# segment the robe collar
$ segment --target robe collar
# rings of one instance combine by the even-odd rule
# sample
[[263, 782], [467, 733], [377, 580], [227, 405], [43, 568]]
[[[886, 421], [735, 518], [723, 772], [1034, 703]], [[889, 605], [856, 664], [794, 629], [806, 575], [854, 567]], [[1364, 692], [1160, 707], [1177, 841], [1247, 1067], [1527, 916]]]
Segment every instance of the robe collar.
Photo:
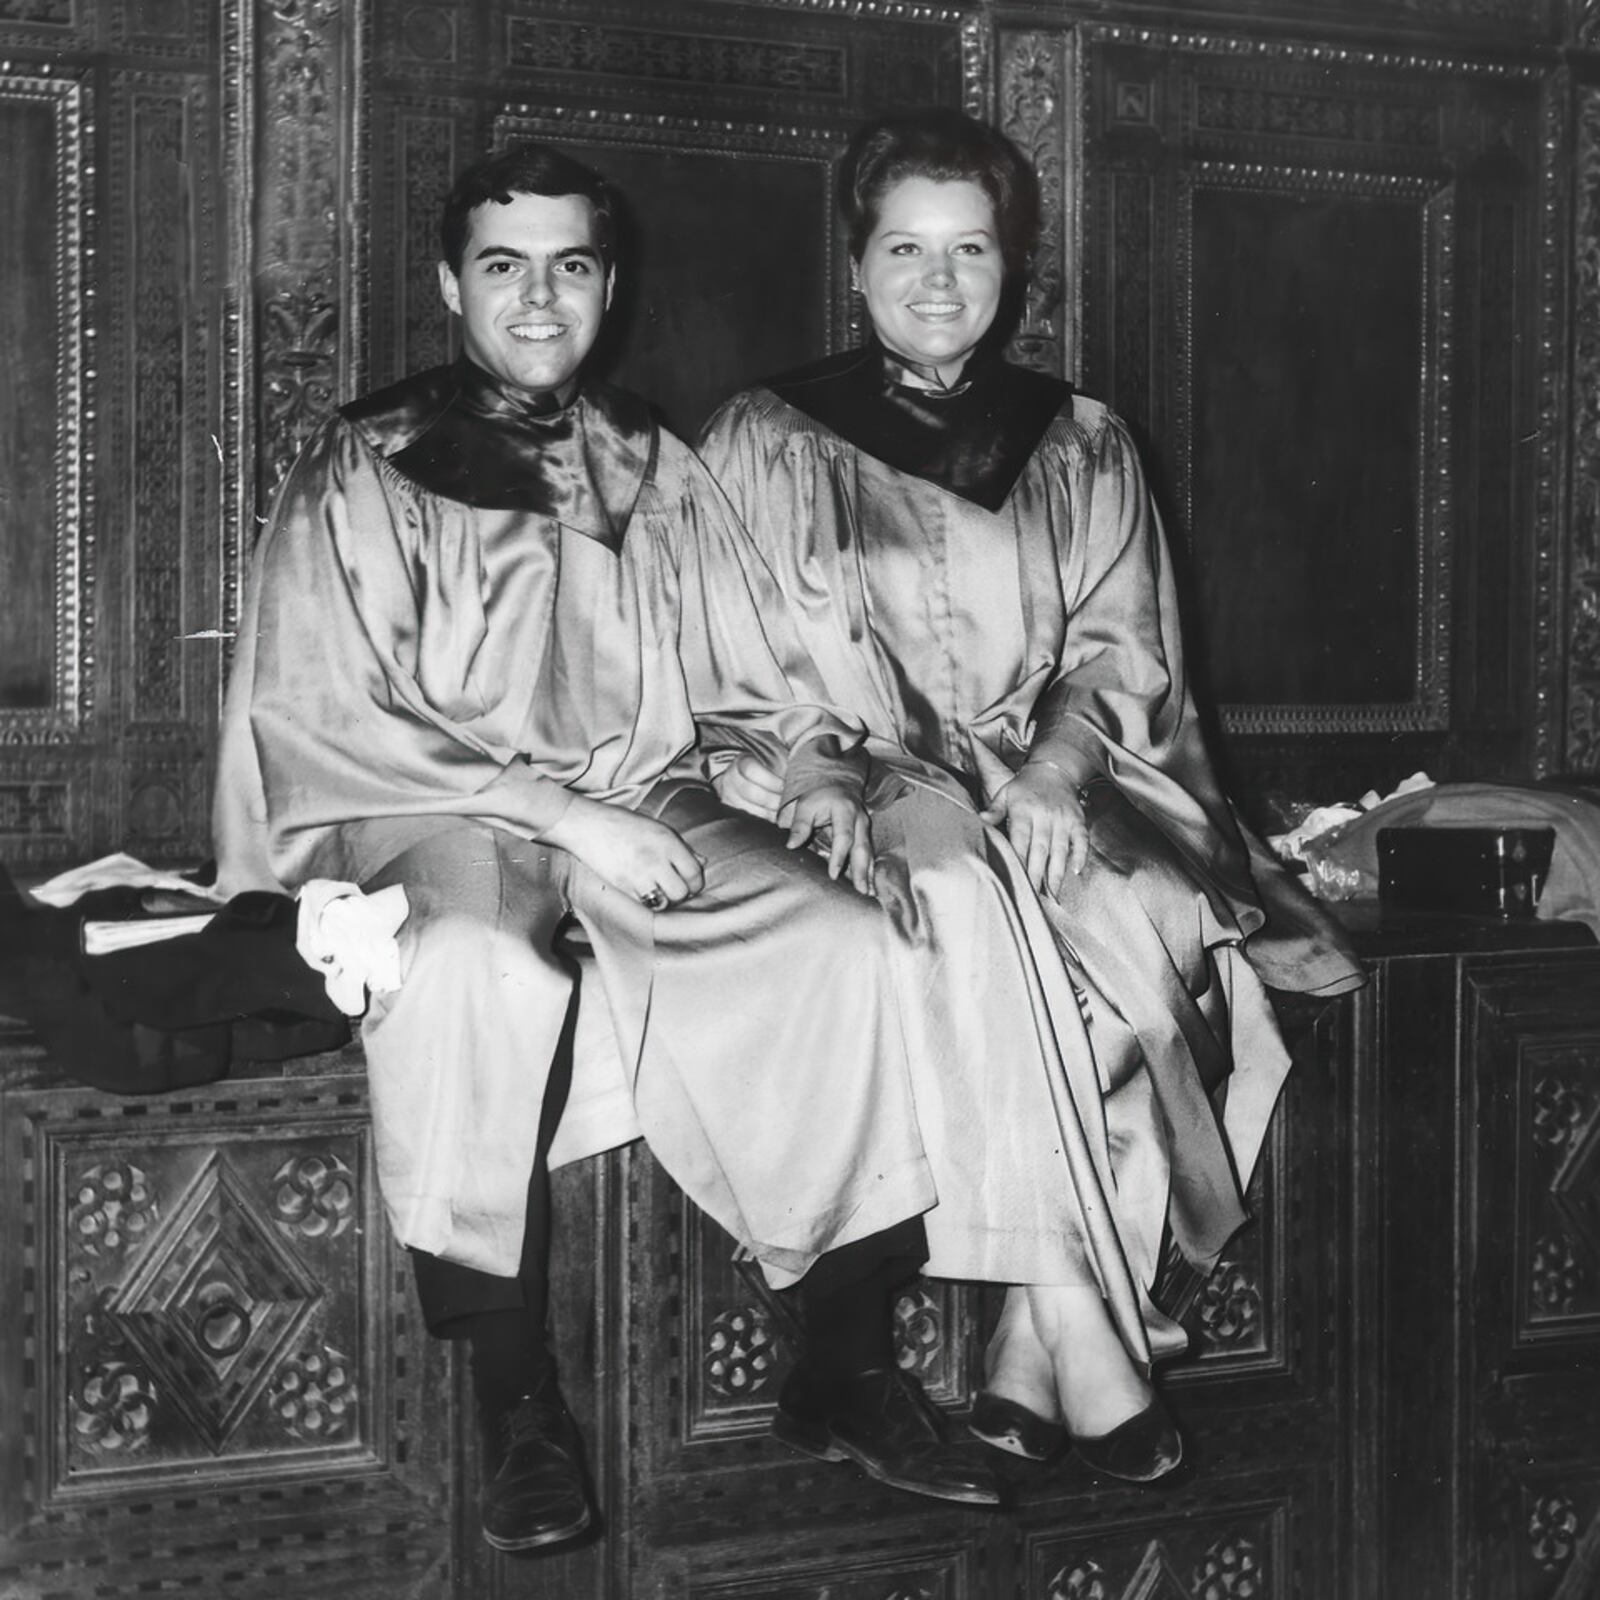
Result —
[[865, 346], [784, 375], [766, 384], [775, 395], [884, 464], [934, 484], [994, 513], [1002, 507], [1047, 428], [1072, 398], [1072, 387], [1063, 381], [1006, 363], [996, 351], [979, 351], [969, 358], [956, 385], [947, 387], [893, 357], [874, 339]]
[[432, 493], [477, 508], [528, 511], [547, 516], [615, 551], [619, 549], [641, 490], [653, 471], [659, 432], [643, 400], [603, 384], [577, 386], [564, 398], [558, 393], [530, 394], [500, 380], [464, 358], [408, 379], [344, 408], [343, 415], [359, 428], [392, 468]]

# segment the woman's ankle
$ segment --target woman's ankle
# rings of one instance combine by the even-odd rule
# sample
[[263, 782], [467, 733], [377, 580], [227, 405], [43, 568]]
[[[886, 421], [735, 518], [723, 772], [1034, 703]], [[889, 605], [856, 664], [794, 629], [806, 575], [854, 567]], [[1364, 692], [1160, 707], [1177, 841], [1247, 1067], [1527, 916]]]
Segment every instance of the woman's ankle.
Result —
[[1091, 1437], [1103, 1435], [1148, 1406], [1154, 1392], [1133, 1362], [1116, 1331], [1103, 1300], [1095, 1289], [1076, 1287], [1029, 1288], [1028, 1301], [1037, 1342], [1050, 1356], [1058, 1411], [1073, 1433]]

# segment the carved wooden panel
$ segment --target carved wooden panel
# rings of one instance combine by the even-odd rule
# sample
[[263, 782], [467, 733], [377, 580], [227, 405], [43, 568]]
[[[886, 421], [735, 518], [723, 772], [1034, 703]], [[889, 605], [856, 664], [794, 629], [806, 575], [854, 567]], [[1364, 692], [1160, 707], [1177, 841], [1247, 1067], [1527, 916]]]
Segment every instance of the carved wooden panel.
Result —
[[1388, 1592], [1448, 1600], [1544, 1600], [1576, 1562], [1575, 1594], [1588, 1581], [1577, 1558], [1600, 1466], [1593, 1418], [1600, 1413], [1600, 1308], [1592, 1284], [1599, 1260], [1588, 1237], [1600, 1189], [1586, 1154], [1591, 1121], [1600, 1116], [1600, 964], [1592, 953], [1551, 953], [1539, 958], [1434, 958], [1392, 963], [1381, 980], [1376, 1091], [1383, 1097], [1357, 1203], [1372, 1218], [1374, 1315], [1370, 1323], [1371, 1450], [1361, 1488]]
[[229, 281], [230, 192], [223, 179], [217, 128], [224, 84], [220, 35], [242, 8], [181, 0], [155, 5], [116, 0], [100, 7], [35, 5], [0, 14], [0, 44], [6, 52], [0, 115], [8, 119], [4, 202], [11, 214], [7, 349], [14, 363], [9, 416], [1, 421], [10, 491], [0, 512], [0, 587], [7, 609], [0, 642], [0, 857], [24, 871], [129, 846], [161, 859], [196, 859], [207, 853], [207, 765], [220, 679], [219, 572], [233, 543], [224, 499], [218, 373]]
[[1078, 101], [1078, 134], [1049, 141], [1082, 203], [1076, 275], [1069, 236], [1061, 246], [1064, 280], [1081, 283], [1083, 385], [1125, 414], [1139, 435], [1177, 554], [1197, 683], [1231, 734], [1226, 754], [1246, 790], [1286, 787], [1325, 800], [1351, 769], [1380, 784], [1423, 765], [1440, 775], [1526, 770], [1551, 745], [1553, 653], [1536, 654], [1540, 606], [1559, 607], [1548, 573], [1559, 533], [1549, 506], [1557, 467], [1536, 449], [1544, 370], [1526, 357], [1555, 293], [1533, 264], [1554, 258], [1557, 240], [1534, 225], [1545, 213], [1544, 112], [1535, 68], [1086, 23], [1078, 31], [1078, 62], [1043, 34], [1001, 33], [1002, 108], [1015, 132], [1028, 118], [1007, 108], [1006, 83], [1028, 84], [1028, 104]]
[[1099, 1519], [1094, 1531], [1030, 1536], [1027, 1540], [1028, 1593], [1052, 1600], [1233, 1600], [1237, 1597], [1287, 1595], [1300, 1574], [1288, 1558], [1286, 1508], [1274, 1495], [1263, 1498], [1236, 1490], [1237, 1503], [1225, 1511], [1206, 1512], [1192, 1507], [1181, 1517], [1169, 1503], [1158, 1522], [1136, 1514]]
[[92, 99], [87, 86], [71, 77], [8, 75], [0, 77], [0, 121], [10, 156], [0, 179], [0, 204], [4, 209], [5, 343], [15, 374], [0, 400], [4, 479], [10, 487], [0, 522], [0, 589], [7, 597], [8, 624], [0, 641], [0, 744], [65, 737], [88, 711], [91, 616], [84, 574], [90, 564], [86, 526], [93, 457], [84, 440], [86, 332], [84, 253], [92, 217], [89, 184]]
[[0, 1339], [0, 1594], [130, 1595], [169, 1585], [227, 1594], [434, 1595], [449, 1564], [452, 1455], [444, 1349], [421, 1336], [405, 1262], [393, 1250], [378, 1206], [360, 1061], [313, 1063], [304, 1076], [236, 1081], [221, 1091], [125, 1100], [52, 1085], [29, 1047], [6, 1048], [0, 1109], [4, 1162], [0, 1265], [10, 1312]]
[[1484, 1574], [1481, 1593], [1522, 1597], [1579, 1594], [1600, 1571], [1600, 1437], [1593, 1422], [1600, 1416], [1600, 997], [1591, 961], [1565, 969], [1530, 967], [1469, 976], [1466, 1020], [1476, 1102], [1463, 1105], [1464, 1144], [1475, 1170], [1470, 1232], [1464, 1235], [1479, 1302], [1466, 1339], [1471, 1408], [1462, 1421], [1476, 1448], [1469, 1484], [1469, 1525]]
[[1600, 321], [1591, 310], [1600, 300], [1600, 88], [1585, 85], [1577, 94], [1577, 198], [1575, 266], [1579, 304], [1587, 310], [1576, 321], [1573, 338], [1574, 382], [1572, 601], [1566, 679], [1565, 753], [1570, 770], [1591, 771], [1600, 766]]

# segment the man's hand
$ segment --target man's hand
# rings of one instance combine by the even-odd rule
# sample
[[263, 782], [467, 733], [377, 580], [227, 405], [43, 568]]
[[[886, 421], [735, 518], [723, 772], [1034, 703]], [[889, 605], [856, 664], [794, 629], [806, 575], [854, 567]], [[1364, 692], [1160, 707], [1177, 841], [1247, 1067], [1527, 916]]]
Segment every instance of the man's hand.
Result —
[[823, 784], [807, 792], [786, 808], [789, 849], [800, 848], [813, 839], [826, 845], [829, 877], [835, 880], [846, 870], [851, 883], [861, 894], [870, 895], [873, 889], [873, 859], [869, 814], [862, 800], [850, 790], [839, 784]]
[[561, 819], [541, 836], [543, 841], [572, 855], [613, 887], [656, 910], [681, 903], [696, 894], [704, 885], [703, 862], [673, 829], [660, 822], [618, 806], [574, 795]]
[[780, 775], [754, 755], [746, 753], [740, 755], [713, 780], [716, 792], [724, 805], [770, 822], [776, 822], [783, 786]]
[[1088, 825], [1077, 784], [1062, 771], [1043, 765], [1024, 766], [995, 796], [991, 806], [981, 813], [982, 821], [1004, 827], [1036, 891], [1057, 897], [1068, 869], [1079, 874], [1087, 858], [1089, 839]]

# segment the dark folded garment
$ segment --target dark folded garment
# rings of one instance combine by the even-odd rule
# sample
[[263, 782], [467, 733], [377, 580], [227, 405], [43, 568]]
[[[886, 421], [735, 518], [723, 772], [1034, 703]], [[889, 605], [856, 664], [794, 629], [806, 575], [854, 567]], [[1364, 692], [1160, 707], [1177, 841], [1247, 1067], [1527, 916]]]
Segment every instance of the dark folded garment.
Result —
[[0, 865], [0, 1011], [19, 1017], [36, 1031], [54, 1066], [75, 1081], [117, 1093], [147, 1093], [194, 1086], [226, 1077], [234, 1060], [276, 1060], [340, 1047], [349, 1037], [348, 1022], [327, 997], [321, 976], [295, 950], [296, 903], [284, 895], [254, 893], [234, 897], [202, 931], [104, 955], [86, 956], [82, 950], [82, 926], [88, 920], [126, 920], [147, 916], [138, 888], [117, 888], [91, 892], [66, 909], [44, 906], [24, 898]]

